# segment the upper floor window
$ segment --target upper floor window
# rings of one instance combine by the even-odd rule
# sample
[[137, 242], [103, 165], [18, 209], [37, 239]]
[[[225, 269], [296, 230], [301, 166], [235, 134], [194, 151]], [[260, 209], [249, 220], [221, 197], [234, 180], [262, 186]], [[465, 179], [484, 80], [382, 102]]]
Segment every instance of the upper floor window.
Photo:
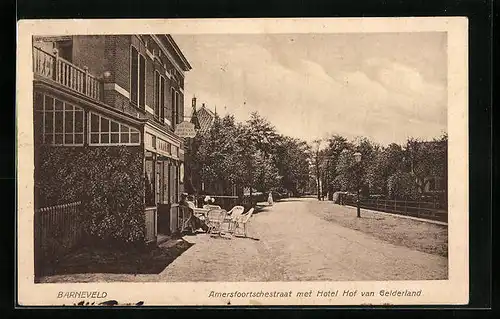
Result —
[[181, 123], [183, 119], [181, 117], [180, 102], [180, 97], [179, 92], [176, 91], [176, 102], [175, 106], [176, 112], [176, 123]]
[[35, 98], [35, 120], [39, 125], [42, 136], [41, 137], [41, 143], [53, 145], [70, 145], [72, 146], [83, 145], [84, 125], [84, 110], [72, 104], [48, 95], [36, 93]]
[[146, 75], [146, 64], [145, 57], [139, 53], [137, 49], [132, 46], [131, 49], [131, 74], [130, 78], [131, 86], [131, 91], [130, 95], [131, 101], [143, 109], [145, 106], [145, 95], [146, 81], [145, 83]]
[[171, 120], [172, 124], [172, 128], [176, 129], [175, 128], [175, 127], [177, 123], [177, 106], [176, 108], [177, 103], [177, 99], [178, 95], [175, 93], [177, 93], [174, 88], [171, 88], [171, 98], [172, 112], [172, 116]]
[[63, 41], [56, 41], [54, 44], [54, 48], [58, 50], [58, 55], [64, 59], [70, 62], [72, 62], [72, 57], [73, 45], [72, 40], [67, 40]]
[[165, 95], [166, 88], [165, 81], [165, 77], [161, 76], [159, 72], [155, 70], [155, 118], [156, 118], [162, 123], [164, 123], [165, 113], [165, 109], [166, 105], [165, 101], [166, 93]]

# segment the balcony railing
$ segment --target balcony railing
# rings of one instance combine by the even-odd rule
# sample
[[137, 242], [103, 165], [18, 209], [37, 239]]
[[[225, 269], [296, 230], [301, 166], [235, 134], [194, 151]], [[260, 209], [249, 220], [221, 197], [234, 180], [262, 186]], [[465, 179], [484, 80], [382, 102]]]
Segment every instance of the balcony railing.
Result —
[[33, 63], [34, 73], [47, 78], [51, 79], [68, 88], [83, 94], [89, 97], [97, 100], [101, 100], [101, 81], [89, 73], [87, 68], [82, 69], [74, 65], [68, 61], [58, 56], [58, 53], [53, 54], [46, 52], [38, 47], [34, 47], [33, 52]]

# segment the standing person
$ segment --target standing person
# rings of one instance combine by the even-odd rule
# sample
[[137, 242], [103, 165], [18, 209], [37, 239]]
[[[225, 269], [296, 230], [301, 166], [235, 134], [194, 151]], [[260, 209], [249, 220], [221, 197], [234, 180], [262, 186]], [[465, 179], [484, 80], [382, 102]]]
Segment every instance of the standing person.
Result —
[[268, 199], [268, 205], [272, 206], [273, 205], [273, 201], [272, 192], [269, 192]]

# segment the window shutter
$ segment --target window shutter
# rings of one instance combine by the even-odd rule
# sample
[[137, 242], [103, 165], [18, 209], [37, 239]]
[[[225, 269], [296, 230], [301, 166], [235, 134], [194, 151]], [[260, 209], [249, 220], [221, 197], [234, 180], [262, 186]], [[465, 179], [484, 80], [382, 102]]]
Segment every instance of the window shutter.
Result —
[[143, 108], [145, 107], [145, 87], [146, 83], [145, 81], [146, 69], [145, 58], [141, 55], [139, 55], [139, 88], [138, 92], [139, 96], [139, 101], [138, 105]]

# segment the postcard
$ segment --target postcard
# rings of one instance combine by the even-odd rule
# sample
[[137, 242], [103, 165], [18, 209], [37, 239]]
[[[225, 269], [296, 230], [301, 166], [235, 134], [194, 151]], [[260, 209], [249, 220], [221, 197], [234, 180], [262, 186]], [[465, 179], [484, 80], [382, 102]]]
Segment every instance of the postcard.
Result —
[[159, 306], [456, 305], [469, 303], [468, 183], [468, 20], [463, 17], [423, 17], [409, 18], [221, 19], [176, 19], [22, 20], [18, 22], [17, 73], [17, 302], [23, 306], [94, 306], [125, 305]]

